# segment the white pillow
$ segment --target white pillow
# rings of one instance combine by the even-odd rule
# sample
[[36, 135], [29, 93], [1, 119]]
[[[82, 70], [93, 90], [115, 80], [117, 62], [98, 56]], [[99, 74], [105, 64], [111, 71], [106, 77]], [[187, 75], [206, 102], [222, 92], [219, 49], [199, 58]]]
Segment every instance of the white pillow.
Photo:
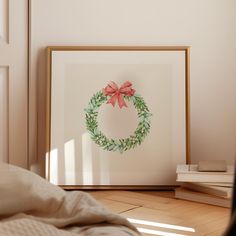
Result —
[[32, 172], [25, 169], [4, 163], [0, 163], [0, 216], [7, 215], [12, 215], [20, 212], [37, 211], [43, 211], [43, 209], [47, 209], [48, 213], [53, 207], [52, 202], [57, 202], [61, 200], [65, 195], [65, 191], [60, 188], [56, 186], [51, 184], [44, 179]]

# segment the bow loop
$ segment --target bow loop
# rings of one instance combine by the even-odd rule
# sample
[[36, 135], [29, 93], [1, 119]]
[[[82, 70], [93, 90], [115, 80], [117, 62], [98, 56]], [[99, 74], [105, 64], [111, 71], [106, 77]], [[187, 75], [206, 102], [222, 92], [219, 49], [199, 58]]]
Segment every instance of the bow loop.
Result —
[[127, 107], [126, 103], [125, 103], [123, 95], [128, 96], [133, 96], [136, 90], [132, 89], [132, 83], [128, 81], [122, 84], [123, 85], [119, 88], [115, 82], [111, 81], [103, 90], [103, 94], [106, 96], [111, 96], [107, 103], [111, 103], [114, 108], [116, 101], [117, 101], [120, 108], [125, 107], [123, 106]]

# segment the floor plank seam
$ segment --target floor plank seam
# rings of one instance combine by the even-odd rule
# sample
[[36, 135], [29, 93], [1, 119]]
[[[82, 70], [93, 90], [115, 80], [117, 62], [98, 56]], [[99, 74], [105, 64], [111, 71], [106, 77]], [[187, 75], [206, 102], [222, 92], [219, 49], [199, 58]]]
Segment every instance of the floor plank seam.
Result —
[[131, 211], [135, 209], [142, 208], [139, 206], [135, 206], [137, 207], [134, 207], [130, 209], [123, 211], [119, 212], [119, 214], [121, 214]]
[[143, 205], [136, 205], [129, 203], [125, 201], [116, 200], [110, 199], [105, 197], [104, 199], [106, 199], [112, 201], [121, 203], [129, 205], [132, 205], [138, 207], [143, 207]]

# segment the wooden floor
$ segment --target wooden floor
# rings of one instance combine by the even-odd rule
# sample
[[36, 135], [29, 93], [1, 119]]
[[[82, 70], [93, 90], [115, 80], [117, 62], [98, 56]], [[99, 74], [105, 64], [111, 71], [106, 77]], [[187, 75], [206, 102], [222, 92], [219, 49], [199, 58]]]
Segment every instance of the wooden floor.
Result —
[[88, 192], [112, 211], [130, 219], [139, 230], [145, 235], [181, 236], [185, 235], [204, 236], [217, 236], [222, 235], [228, 223], [230, 213], [230, 209], [187, 201], [174, 199], [174, 193], [171, 191], [167, 192], [155, 191], [117, 191], [92, 191]]

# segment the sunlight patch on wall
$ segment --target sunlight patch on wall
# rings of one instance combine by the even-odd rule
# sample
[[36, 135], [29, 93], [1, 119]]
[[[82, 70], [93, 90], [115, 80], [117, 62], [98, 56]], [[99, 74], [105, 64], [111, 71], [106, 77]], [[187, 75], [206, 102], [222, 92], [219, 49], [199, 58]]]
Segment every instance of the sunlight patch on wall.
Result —
[[58, 183], [58, 151], [57, 149], [53, 149], [50, 153], [50, 182], [57, 185]]
[[49, 172], [50, 174], [49, 165], [49, 154], [47, 151], [45, 158], [45, 176], [48, 181], [49, 179]]
[[65, 184], [72, 185], [72, 184], [76, 184], [75, 165], [75, 143], [74, 139], [72, 139], [64, 144], [64, 156], [65, 174]]
[[105, 158], [103, 157], [105, 156], [100, 156], [100, 184], [103, 185], [109, 185], [111, 184], [110, 181], [109, 164], [109, 163], [107, 159]]
[[88, 132], [87, 132], [82, 135], [82, 166], [83, 184], [86, 185], [92, 185], [93, 183], [93, 175], [92, 158], [92, 141]]

